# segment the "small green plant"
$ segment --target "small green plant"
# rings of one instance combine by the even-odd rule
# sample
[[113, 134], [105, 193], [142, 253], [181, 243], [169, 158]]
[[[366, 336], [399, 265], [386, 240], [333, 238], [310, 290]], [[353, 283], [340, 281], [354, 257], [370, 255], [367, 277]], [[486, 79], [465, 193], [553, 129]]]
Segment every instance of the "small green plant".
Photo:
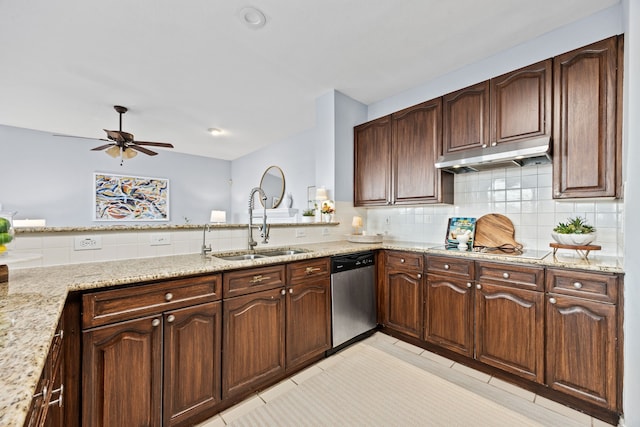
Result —
[[586, 219], [579, 217], [574, 218], [569, 218], [566, 223], [561, 222], [552, 230], [555, 232], [561, 234], [586, 234], [591, 233], [596, 231], [594, 227], [586, 223]]
[[304, 216], [315, 216], [315, 210], [313, 209], [306, 209], [308, 210], [304, 210], [302, 214]]

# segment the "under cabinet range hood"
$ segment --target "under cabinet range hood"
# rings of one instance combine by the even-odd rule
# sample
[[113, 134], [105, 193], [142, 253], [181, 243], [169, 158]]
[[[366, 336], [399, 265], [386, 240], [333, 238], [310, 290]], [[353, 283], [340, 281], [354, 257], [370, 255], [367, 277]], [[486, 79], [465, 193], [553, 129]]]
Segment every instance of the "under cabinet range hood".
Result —
[[439, 157], [435, 164], [436, 168], [455, 173], [462, 173], [509, 167], [519, 167], [538, 164], [546, 164], [551, 162], [551, 142], [549, 136], [519, 141], [508, 142], [485, 148], [477, 148], [444, 155]]

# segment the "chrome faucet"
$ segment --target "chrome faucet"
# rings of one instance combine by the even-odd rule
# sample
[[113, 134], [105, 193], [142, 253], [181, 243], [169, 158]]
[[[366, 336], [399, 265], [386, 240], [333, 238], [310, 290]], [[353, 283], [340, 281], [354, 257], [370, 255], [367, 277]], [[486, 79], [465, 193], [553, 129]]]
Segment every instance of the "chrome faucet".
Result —
[[206, 223], [203, 229], [203, 238], [201, 250], [201, 255], [206, 258], [207, 253], [213, 252], [212, 251], [211, 243], [208, 245], [204, 244], [206, 243], [206, 232], [211, 230], [210, 229], [210, 225]]
[[[266, 204], [267, 197], [264, 191], [261, 187], [254, 187], [250, 193], [248, 205], [249, 222], [248, 223], [248, 249], [253, 250], [258, 243], [253, 238], [252, 234], [253, 228], [258, 228], [261, 232], [260, 236], [263, 238], [262, 243], [267, 244], [268, 242], [270, 225], [267, 225]], [[252, 214], [254, 206], [254, 196], [257, 191], [260, 195], [264, 206], [263, 220], [263, 224], [259, 226], [254, 226], [252, 220]]]

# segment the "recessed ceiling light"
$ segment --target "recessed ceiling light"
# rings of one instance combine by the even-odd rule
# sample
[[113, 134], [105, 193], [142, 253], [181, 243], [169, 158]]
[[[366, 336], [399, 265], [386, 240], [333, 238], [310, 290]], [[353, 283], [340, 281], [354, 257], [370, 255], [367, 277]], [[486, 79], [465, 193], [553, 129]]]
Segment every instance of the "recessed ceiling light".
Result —
[[221, 129], [217, 128], [209, 128], [208, 131], [211, 135], [216, 136], [221, 135], [223, 133]]
[[266, 23], [266, 18], [263, 12], [256, 8], [251, 6], [248, 6], [243, 8], [239, 11], [238, 16], [240, 20], [243, 24], [249, 28], [256, 29], [262, 28]]

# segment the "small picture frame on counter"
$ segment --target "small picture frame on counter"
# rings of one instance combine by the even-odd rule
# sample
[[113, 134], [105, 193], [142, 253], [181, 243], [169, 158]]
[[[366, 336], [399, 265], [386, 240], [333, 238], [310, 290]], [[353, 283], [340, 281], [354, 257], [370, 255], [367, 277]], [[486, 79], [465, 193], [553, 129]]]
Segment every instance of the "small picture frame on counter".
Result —
[[[472, 248], [475, 234], [476, 218], [468, 217], [450, 217], [448, 222], [447, 233], [445, 239], [445, 245], [447, 249], [459, 249], [459, 244], [466, 244], [467, 248]], [[459, 236], [464, 236], [466, 237], [459, 240]]]

